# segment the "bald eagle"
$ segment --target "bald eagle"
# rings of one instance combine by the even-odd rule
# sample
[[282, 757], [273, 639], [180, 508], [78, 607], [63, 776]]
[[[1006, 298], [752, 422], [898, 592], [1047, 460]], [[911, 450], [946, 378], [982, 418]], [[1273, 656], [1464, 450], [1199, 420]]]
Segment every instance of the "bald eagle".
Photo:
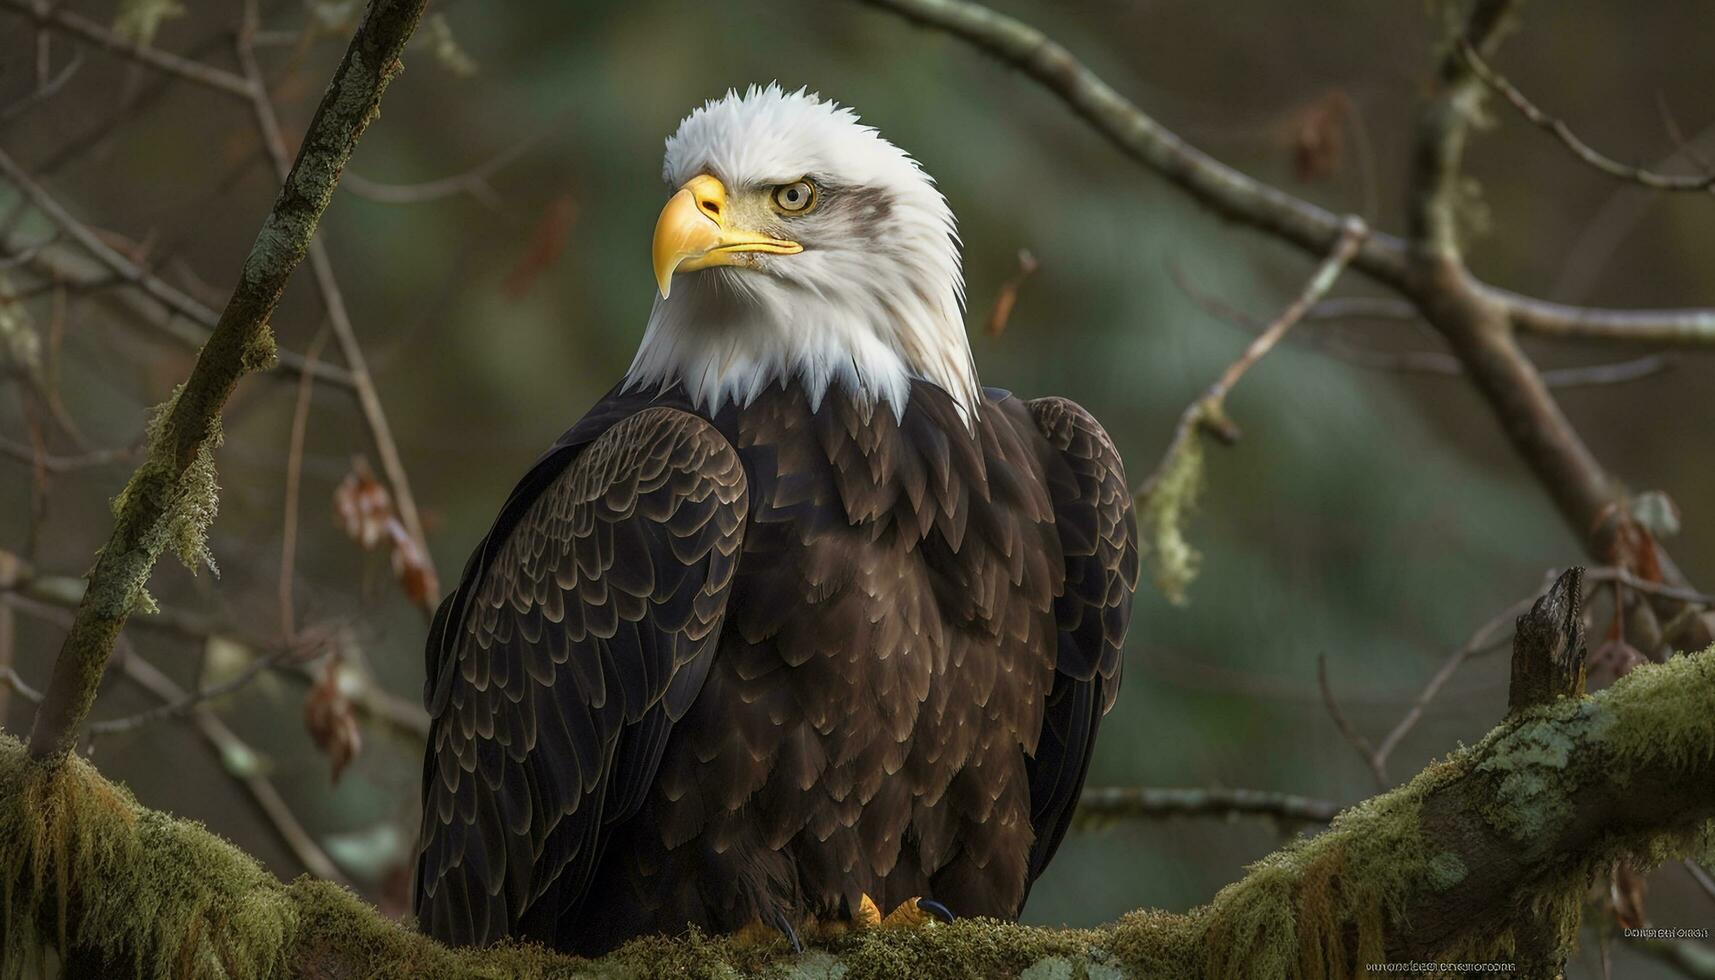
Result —
[[436, 614], [427, 642], [425, 701], [433, 720], [425, 757], [415, 902], [420, 927], [449, 944], [479, 944], [516, 936], [587, 956], [641, 934], [770, 926], [787, 935], [876, 908], [1015, 918], [1069, 826], [1102, 716], [1114, 704], [1137, 569], [1135, 520], [1119, 455], [1098, 422], [1065, 398], [1022, 399], [979, 385], [965, 332], [959, 247], [952, 211], [920, 165], [841, 106], [773, 85], [709, 102], [689, 115], [666, 144], [664, 176], [673, 192], [656, 224], [652, 259], [659, 292], [630, 372], [527, 471]]

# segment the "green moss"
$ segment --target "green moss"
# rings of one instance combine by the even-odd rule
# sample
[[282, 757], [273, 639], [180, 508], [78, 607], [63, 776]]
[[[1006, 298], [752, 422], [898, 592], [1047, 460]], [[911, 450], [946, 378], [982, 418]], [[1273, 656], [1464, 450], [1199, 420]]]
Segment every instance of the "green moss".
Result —
[[1403, 912], [1406, 899], [1431, 876], [1434, 857], [1419, 831], [1418, 815], [1423, 797], [1445, 777], [1433, 769], [1406, 786], [1341, 813], [1326, 833], [1298, 841], [1257, 863], [1242, 880], [1222, 890], [1200, 916], [1206, 975], [1218, 977], [1344, 977], [1359, 972], [1361, 963], [1384, 961], [1387, 930]]
[[270, 324], [264, 322], [247, 341], [240, 354], [240, 366], [246, 372], [254, 372], [268, 369], [276, 363], [278, 355], [278, 345]]
[[125, 790], [105, 781], [75, 755], [52, 767], [32, 763], [19, 742], [0, 734], [0, 868], [6, 869], [0, 924], [6, 952], [0, 975], [18, 978], [38, 962], [45, 948], [72, 949], [139, 977], [264, 977], [278, 974], [295, 924], [294, 910], [281, 884], [241, 851], [198, 825], [139, 808]]
[[[1190, 914], [1138, 911], [1101, 930], [1048, 930], [976, 918], [918, 930], [849, 932], [797, 957], [781, 942], [748, 943], [703, 934], [639, 939], [594, 962], [514, 943], [482, 950], [451, 950], [386, 919], [342, 887], [305, 878], [287, 886], [201, 826], [149, 811], [74, 756], [55, 769], [30, 763], [21, 744], [0, 734], [0, 949], [0, 980], [24, 975], [49, 947], [87, 952], [144, 977], [274, 977], [314, 971], [320, 960], [365, 977], [627, 980], [663, 975], [698, 980], [878, 980], [902, 976], [938, 980], [1020, 977], [1042, 980], [1334, 978], [1360, 974], [1363, 963], [1384, 960], [1414, 902], [1428, 893], [1456, 888], [1481, 869], [1422, 835], [1425, 802], [1442, 792], [1465, 793], [1476, 779], [1502, 797], [1483, 817], [1508, 836], [1522, 826], [1551, 825], [1567, 797], [1625, 770], [1689, 771], [1715, 756], [1715, 651], [1639, 670], [1594, 698], [1558, 702], [1509, 721], [1478, 745], [1431, 766], [1407, 785], [1346, 810], [1323, 835], [1298, 840], [1254, 865], [1248, 875]], [[1646, 833], [1604, 835], [1582, 853], [1554, 854], [1547, 879], [1520, 883], [1514, 905], [1497, 909], [1492, 924], [1431, 953], [1443, 960], [1505, 960], [1558, 955], [1576, 936], [1584, 893], [1592, 877], [1624, 855], [1641, 869], [1680, 856], [1715, 858], [1715, 820], [1669, 821]]]

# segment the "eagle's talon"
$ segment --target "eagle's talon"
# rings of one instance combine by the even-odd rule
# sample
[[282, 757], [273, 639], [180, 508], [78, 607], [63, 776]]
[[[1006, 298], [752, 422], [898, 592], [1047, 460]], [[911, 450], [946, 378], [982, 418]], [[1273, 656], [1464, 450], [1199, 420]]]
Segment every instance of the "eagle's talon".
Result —
[[944, 923], [952, 923], [956, 917], [946, 905], [932, 899], [919, 898], [915, 900], [919, 907]]
[[733, 934], [733, 940], [736, 945], [743, 947], [762, 945], [774, 942], [783, 938], [792, 948], [795, 953], [803, 953], [803, 947], [798, 933], [784, 915], [776, 909], [769, 912], [767, 921], [760, 917], [751, 920]]
[[946, 906], [933, 900], [920, 898], [911, 898], [901, 903], [879, 922], [880, 927], [888, 929], [928, 927], [953, 920], [953, 916]]

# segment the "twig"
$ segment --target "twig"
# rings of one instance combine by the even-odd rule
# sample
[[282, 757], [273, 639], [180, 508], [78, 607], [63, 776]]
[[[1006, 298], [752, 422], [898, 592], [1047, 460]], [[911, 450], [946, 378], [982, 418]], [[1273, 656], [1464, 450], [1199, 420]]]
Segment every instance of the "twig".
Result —
[[[320, 236], [309, 241], [308, 257], [328, 320], [345, 361], [400, 518], [423, 557], [430, 584], [439, 581], [406, 470], [345, 303], [330, 257]], [[289, 164], [282, 130], [249, 38], [255, 27], [254, 2], [247, 5], [246, 23], [235, 38], [235, 54], [253, 89], [252, 110], [265, 146], [282, 180], [286, 180]], [[431, 615], [438, 597], [432, 584], [423, 607]]]
[[1715, 899], [1715, 878], [1700, 863], [1695, 860], [1687, 858], [1682, 862], [1688, 873], [1709, 898]]
[[82, 51], [77, 51], [59, 73], [12, 103], [0, 109], [0, 125], [9, 122], [17, 118], [35, 106], [51, 98], [58, 93], [83, 65], [84, 61]]
[[[13, 610], [5, 602], [0, 602], [0, 670], [5, 676], [6, 686], [0, 688], [0, 729], [4, 729], [8, 712], [9, 695], [14, 687], [23, 683], [14, 670], [16, 646], [16, 625]], [[11, 553], [0, 553], [0, 587], [11, 588], [20, 569], [20, 561]]]
[[1336, 297], [1320, 300], [1305, 315], [1305, 321], [1322, 321], [1348, 319], [1381, 319], [1414, 322], [1420, 320], [1421, 315], [1415, 307], [1407, 301], [1382, 297]]
[[91, 737], [132, 732], [153, 723], [185, 715], [208, 702], [239, 691], [263, 674], [288, 664], [307, 663], [331, 647], [330, 642], [324, 637], [300, 646], [283, 646], [263, 656], [257, 657], [242, 670], [223, 682], [183, 694], [154, 708], [132, 715], [92, 722], [86, 730]]
[[[967, 0], [864, 0], [868, 5], [888, 10], [913, 22], [951, 34], [1026, 74], [1054, 95], [1128, 157], [1160, 175], [1218, 214], [1268, 232], [1318, 256], [1325, 255], [1343, 232], [1343, 217], [1252, 178], [1199, 151], [1132, 104], [1058, 43], [1029, 25]], [[1351, 260], [1353, 266], [1381, 282], [1400, 287], [1406, 285], [1407, 248], [1397, 237], [1371, 233]]]
[[245, 80], [230, 72], [124, 38], [98, 23], [58, 5], [39, 5], [29, 0], [1, 0], [0, 12], [9, 12], [32, 19], [39, 26], [50, 26], [173, 76], [229, 94], [244, 98], [249, 98], [249, 88]]
[[[1569, 245], [1553, 283], [1546, 293], [1564, 302], [1582, 302], [1600, 280], [1603, 269], [1652, 209], [1662, 202], [1663, 195], [1629, 183], [1615, 183], [1606, 199]], [[1669, 124], [1675, 150], [1662, 156], [1654, 166], [1663, 169], [1683, 158], [1704, 169], [1710, 169], [1695, 148], [1708, 143], [1715, 130], [1715, 125], [1706, 125], [1688, 140], [1682, 139], [1676, 125]]]
[[211, 453], [222, 408], [242, 375], [265, 364], [273, 343], [267, 324], [288, 278], [303, 258], [340, 173], [378, 107], [383, 91], [401, 66], [398, 55], [419, 21], [425, 0], [372, 0], [315, 114], [298, 156], [244, 263], [231, 299], [203, 348], [187, 381], [161, 416], [147, 462], [136, 471], [120, 500], [111, 537], [101, 550], [35, 718], [28, 750], [37, 761], [57, 758], [73, 749], [112, 650], [178, 518], [175, 501], [196, 500], [212, 491], [199, 483], [197, 463]]
[[[1464, 373], [1458, 357], [1437, 351], [1388, 351], [1352, 345], [1329, 333], [1303, 333], [1307, 343], [1337, 358], [1369, 369], [1456, 377]], [[1664, 373], [1677, 365], [1670, 354], [1653, 354], [1618, 362], [1544, 370], [1539, 373], [1545, 385], [1552, 389], [1601, 386], [1629, 383]], [[1348, 319], [1420, 320], [1418, 312], [1408, 303], [1383, 298], [1361, 297], [1338, 297], [1321, 300], [1305, 314], [1304, 321], [1330, 322]], [[1169, 265], [1170, 273], [1181, 290], [1208, 312], [1257, 332], [1264, 328], [1262, 322], [1193, 284], [1175, 262]]]
[[1507, 100], [1533, 125], [1552, 134], [1581, 161], [1603, 173], [1656, 190], [1706, 192], [1715, 187], [1715, 174], [1689, 175], [1685, 176], [1660, 174], [1634, 165], [1623, 164], [1601, 153], [1577, 136], [1564, 121], [1545, 112], [1528, 99], [1519, 89], [1492, 68], [1466, 40], [1458, 41], [1458, 50], [1481, 80]]
[[1505, 306], [1514, 327], [1522, 332], [1545, 337], [1680, 347], [1715, 347], [1715, 309], [1699, 308], [1656, 310], [1634, 310], [1581, 307], [1532, 298], [1492, 287], [1479, 287], [1483, 297]]
[[[197, 640], [223, 639], [267, 655], [288, 648], [288, 644], [247, 634], [235, 624], [217, 617], [207, 616], [164, 605], [155, 613], [132, 618], [130, 625]], [[370, 677], [352, 674], [363, 680], [345, 692], [356, 708], [368, 718], [389, 728], [407, 740], [420, 741], [429, 733], [428, 717], [419, 703], [379, 688]], [[9, 587], [0, 582], [0, 602], [45, 615], [53, 609], [56, 623], [65, 610], [76, 609], [85, 589], [82, 581], [68, 577], [36, 575], [21, 562], [18, 576]], [[273, 665], [277, 671], [297, 681], [312, 683], [315, 679], [309, 668], [286, 659]], [[0, 561], [10, 554], [0, 550]]]
[[1298, 795], [1250, 789], [1204, 788], [1094, 787], [1083, 790], [1075, 819], [1083, 827], [1113, 819], [1141, 818], [1261, 816], [1292, 823], [1329, 823], [1342, 808], [1338, 803]]
[[1707, 607], [1715, 606], [1715, 596], [1685, 587], [1642, 579], [1628, 569], [1616, 566], [1599, 566], [1585, 570], [1585, 578], [1593, 582], [1617, 582], [1638, 592], [1683, 603]]
[[49, 473], [61, 473], [134, 460], [138, 452], [135, 448], [97, 449], [74, 455], [55, 455], [39, 454], [31, 447], [0, 437], [0, 454], [34, 466], [39, 466]]
[[552, 130], [545, 128], [517, 142], [465, 172], [438, 179], [414, 183], [390, 183], [371, 179], [356, 173], [347, 173], [341, 181], [341, 189], [371, 201], [386, 204], [414, 204], [432, 202], [465, 193], [487, 207], [498, 208], [501, 202], [489, 179], [540, 143]]
[[1333, 695], [1327, 676], [1325, 654], [1319, 654], [1317, 662], [1318, 683], [1324, 705], [1339, 732], [1354, 748], [1366, 762], [1380, 787], [1385, 789], [1389, 784], [1384, 765], [1369, 740], [1359, 734], [1345, 717]]
[[[1392, 752], [1420, 720], [1427, 706], [1469, 658], [1511, 640], [1510, 629], [1514, 621], [1532, 607], [1535, 598], [1526, 598], [1512, 604], [1478, 628], [1466, 643], [1451, 654], [1426, 684], [1405, 714], [1376, 747], [1373, 753], [1374, 763], [1385, 781], [1386, 763]], [[1503, 629], [1508, 630], [1506, 637], [1499, 636]]]
[[[181, 323], [171, 317], [162, 318], [146, 317], [144, 322], [181, 346], [199, 350], [219, 322], [220, 316], [207, 306], [146, 270], [113, 248], [30, 177], [16, 161], [0, 149], [0, 176], [19, 188], [32, 205], [123, 282], [136, 288], [194, 326]], [[312, 371], [319, 379], [350, 387], [352, 379], [343, 371], [324, 368]], [[280, 369], [303, 372], [309, 369], [298, 355], [281, 350], [278, 361]], [[92, 283], [85, 277], [83, 285], [106, 285], [97, 280]], [[75, 277], [67, 286], [79, 285]]]
[[[192, 703], [187, 710], [196, 728], [222, 759], [224, 768], [243, 785], [279, 836], [310, 874], [349, 886], [349, 881], [332, 860], [313, 839], [274, 785], [263, 773], [262, 756], [235, 734], [206, 704]], [[172, 706], [184, 703], [192, 697], [158, 669], [133, 652], [123, 658], [121, 668], [126, 676]], [[247, 760], [247, 765], [233, 766], [232, 760]]]
[[1225, 416], [1223, 400], [1244, 373], [1274, 348], [1279, 341], [1331, 287], [1358, 252], [1369, 233], [1361, 218], [1348, 216], [1334, 247], [1292, 303], [1251, 342], [1241, 356], [1227, 367], [1212, 385], [1183, 412], [1162, 461], [1137, 490], [1139, 498], [1150, 495], [1182, 448], [1201, 431], [1209, 431], [1226, 443], [1237, 439], [1237, 430]]
[[11, 665], [0, 666], [0, 682], [4, 682], [8, 690], [34, 704], [42, 701], [42, 694], [27, 683], [23, 679]]
[[[300, 380], [294, 409], [287, 460], [280, 571], [278, 586], [278, 596], [281, 634], [287, 643], [291, 643], [295, 635], [294, 603], [293, 599], [299, 503], [303, 452], [313, 388], [306, 373]], [[326, 332], [318, 332], [306, 352], [306, 361], [315, 363], [325, 341]]]

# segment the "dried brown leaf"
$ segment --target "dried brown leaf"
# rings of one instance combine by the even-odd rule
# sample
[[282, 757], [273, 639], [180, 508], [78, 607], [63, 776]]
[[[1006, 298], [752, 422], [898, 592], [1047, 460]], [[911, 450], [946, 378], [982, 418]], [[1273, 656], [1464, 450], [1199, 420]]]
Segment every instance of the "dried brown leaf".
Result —
[[336, 655], [328, 658], [316, 680], [307, 692], [304, 707], [304, 721], [307, 732], [330, 761], [332, 781], [337, 783], [344, 770], [362, 749], [361, 729], [352, 706], [339, 685], [340, 657]]
[[365, 550], [372, 550], [388, 536], [387, 523], [396, 519], [388, 490], [375, 477], [367, 462], [360, 457], [354, 460], [352, 469], [336, 489], [334, 494], [335, 512], [343, 531]]
[[1040, 264], [1028, 249], [1020, 249], [1018, 253], [1018, 270], [1002, 283], [998, 291], [985, 327], [985, 333], [991, 337], [1000, 335], [1005, 329], [1015, 306], [1019, 289], [1024, 281], [1038, 270]]
[[542, 274], [548, 270], [564, 251], [577, 216], [577, 206], [574, 198], [568, 193], [555, 198], [544, 211], [533, 232], [529, 246], [506, 278], [504, 288], [509, 298], [520, 299], [526, 295]]
[[1352, 103], [1343, 91], [1332, 90], [1309, 105], [1291, 114], [1282, 127], [1282, 134], [1291, 152], [1295, 179], [1304, 184], [1327, 178], [1339, 172], [1343, 164], [1345, 152], [1345, 126], [1352, 112]]
[[390, 519], [387, 525], [388, 536], [392, 543], [391, 563], [394, 572], [408, 598], [419, 607], [429, 611], [434, 596], [439, 594], [438, 582], [423, 552], [397, 519]]

